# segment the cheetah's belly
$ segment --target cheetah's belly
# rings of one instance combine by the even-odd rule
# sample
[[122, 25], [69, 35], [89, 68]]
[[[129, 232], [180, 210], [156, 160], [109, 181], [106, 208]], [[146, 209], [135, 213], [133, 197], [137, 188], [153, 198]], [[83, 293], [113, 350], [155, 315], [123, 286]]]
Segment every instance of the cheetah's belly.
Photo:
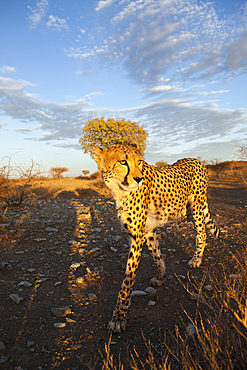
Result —
[[172, 209], [169, 213], [159, 214], [157, 214], [157, 210], [153, 207], [150, 209], [149, 207], [149, 210], [146, 225], [146, 231], [149, 232], [154, 230], [155, 228], [163, 226], [167, 223], [171, 222], [181, 217], [185, 217], [186, 215], [186, 206], [184, 206], [180, 209], [181, 208], [176, 208]]

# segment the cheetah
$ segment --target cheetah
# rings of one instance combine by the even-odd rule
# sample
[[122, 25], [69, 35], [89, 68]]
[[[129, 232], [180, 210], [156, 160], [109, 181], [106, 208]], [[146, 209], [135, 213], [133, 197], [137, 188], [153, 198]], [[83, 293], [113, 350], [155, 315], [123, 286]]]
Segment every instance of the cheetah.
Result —
[[108, 326], [109, 332], [120, 332], [126, 329], [127, 320], [126, 316], [130, 301], [132, 289], [141, 255], [142, 245], [146, 243], [155, 263], [158, 275], [150, 280], [152, 285], [160, 286], [165, 282], [166, 276], [165, 264], [161, 254], [156, 234], [154, 229], [182, 216], [192, 218], [196, 232], [196, 247], [193, 258], [188, 262], [188, 266], [194, 268], [199, 267], [201, 263], [206, 240], [206, 227], [215, 237], [219, 236], [220, 230], [214, 225], [209, 212], [207, 200], [207, 190], [208, 176], [207, 169], [196, 159], [179, 159], [175, 164], [160, 168], [150, 165], [144, 161], [139, 152], [137, 142], [126, 145], [115, 144], [104, 150], [96, 146], [92, 146], [92, 153], [103, 179], [115, 198], [118, 215], [131, 238], [131, 246], [129, 251], [125, 274], [111, 321]]

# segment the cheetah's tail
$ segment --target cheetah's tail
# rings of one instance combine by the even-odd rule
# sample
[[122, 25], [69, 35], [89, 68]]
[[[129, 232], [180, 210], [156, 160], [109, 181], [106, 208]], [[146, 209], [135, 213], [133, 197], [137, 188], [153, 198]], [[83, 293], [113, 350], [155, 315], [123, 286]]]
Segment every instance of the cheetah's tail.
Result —
[[206, 228], [207, 229], [209, 230], [211, 234], [218, 238], [220, 237], [220, 228], [217, 228], [213, 221], [209, 212], [208, 209], [204, 211], [205, 215], [205, 220], [204, 220]]

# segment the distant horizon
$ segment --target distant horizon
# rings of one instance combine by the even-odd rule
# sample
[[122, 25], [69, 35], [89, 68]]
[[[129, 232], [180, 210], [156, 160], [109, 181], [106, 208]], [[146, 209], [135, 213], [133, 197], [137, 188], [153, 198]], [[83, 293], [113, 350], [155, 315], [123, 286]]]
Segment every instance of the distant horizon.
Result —
[[[56, 178], [51, 175], [50, 173], [50, 169], [45, 168], [42, 170], [44, 171], [39, 174], [34, 174], [33, 177], [31, 176], [32, 179], [42, 180], [42, 178], [48, 179], [52, 179], [56, 180], [70, 178], [78, 178], [89, 177], [94, 174], [99, 172], [98, 168], [92, 171], [88, 170], [89, 174], [85, 175], [81, 172], [80, 174], [71, 175], [67, 175], [67, 173], [71, 171], [70, 170], [66, 171], [63, 172], [60, 177]], [[235, 159], [231, 160], [222, 161], [218, 162], [218, 164], [227, 163], [239, 163], [247, 164], [247, 160], [239, 159], [233, 160]], [[217, 164], [208, 162], [207, 163], [203, 163], [206, 167], [208, 166], [212, 166], [213, 168]], [[19, 179], [23, 179], [23, 177], [13, 176], [11, 174], [9, 178], [18, 180]], [[13, 167], [21, 165], [25, 165], [26, 169], [30, 168], [24, 164], [15, 163], [14, 165], [13, 163]], [[197, 159], [203, 162], [206, 162], [202, 159], [198, 158]], [[166, 164], [171, 165], [175, 163], [176, 161], [172, 163], [168, 163]], [[34, 165], [41, 165], [38, 163], [34, 163]], [[156, 163], [159, 162], [158, 160]], [[56, 166], [59, 167], [61, 166]]]

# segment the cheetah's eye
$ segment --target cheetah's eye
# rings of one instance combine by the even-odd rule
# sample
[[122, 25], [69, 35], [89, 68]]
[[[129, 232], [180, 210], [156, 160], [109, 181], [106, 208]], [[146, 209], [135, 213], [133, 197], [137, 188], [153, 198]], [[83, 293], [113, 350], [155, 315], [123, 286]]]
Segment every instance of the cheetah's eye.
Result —
[[118, 162], [122, 165], [127, 165], [127, 161], [126, 160], [122, 160]]

